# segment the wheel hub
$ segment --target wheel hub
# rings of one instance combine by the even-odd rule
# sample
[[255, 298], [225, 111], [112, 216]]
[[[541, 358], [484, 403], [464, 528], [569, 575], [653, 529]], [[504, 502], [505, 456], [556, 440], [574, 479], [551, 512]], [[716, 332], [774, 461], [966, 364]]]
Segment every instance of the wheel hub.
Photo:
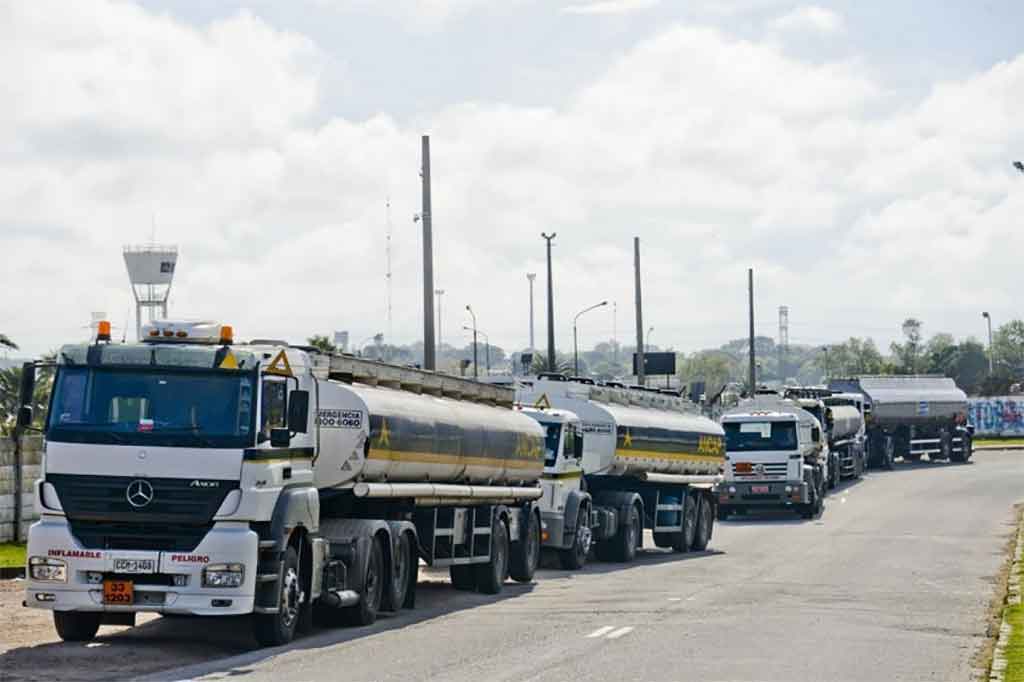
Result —
[[290, 567], [286, 572], [283, 579], [283, 584], [281, 594], [281, 601], [282, 619], [286, 627], [290, 627], [293, 621], [296, 619], [304, 597], [300, 584], [299, 577], [295, 569]]

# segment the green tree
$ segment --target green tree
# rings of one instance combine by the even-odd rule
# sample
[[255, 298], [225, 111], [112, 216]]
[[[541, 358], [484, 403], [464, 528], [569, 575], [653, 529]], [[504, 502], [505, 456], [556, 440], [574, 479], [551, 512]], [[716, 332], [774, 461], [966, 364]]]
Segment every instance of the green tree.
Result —
[[1024, 371], [1024, 321], [1018, 320], [1012, 320], [999, 327], [993, 337], [992, 348], [994, 364], [1004, 371], [1018, 378]]
[[[532, 374], [538, 374], [544, 372], [554, 372], [568, 375], [572, 374], [574, 369], [573, 358], [564, 354], [556, 352], [554, 367], [550, 366], [546, 353], [539, 352], [535, 352], [533, 358], [530, 370]], [[585, 373], [584, 366], [581, 361], [581, 373]]]
[[893, 342], [890, 347], [898, 365], [900, 374], [914, 374], [921, 371], [923, 350], [922, 343], [922, 332], [923, 322], [914, 318], [906, 318], [901, 327], [905, 342], [901, 344]]
[[928, 372], [951, 376], [960, 350], [953, 336], [947, 333], [937, 333], [927, 343], [924, 350], [924, 369]]
[[[0, 370], [0, 435], [9, 435], [13, 432], [19, 408], [21, 378], [23, 370], [21, 366]], [[33, 426], [40, 427], [43, 423], [53, 383], [53, 371], [52, 364], [55, 360], [56, 354], [51, 352], [43, 357], [44, 366], [37, 370], [35, 387], [31, 404], [34, 414]]]
[[323, 353], [332, 354], [338, 351], [337, 347], [326, 335], [313, 335], [307, 339], [308, 345], [318, 349]]
[[740, 363], [732, 356], [724, 351], [699, 351], [688, 358], [684, 356], [680, 359], [678, 373], [680, 384], [689, 384], [694, 382], [703, 381], [708, 394], [716, 393], [726, 384], [732, 381], [740, 379], [741, 372]]

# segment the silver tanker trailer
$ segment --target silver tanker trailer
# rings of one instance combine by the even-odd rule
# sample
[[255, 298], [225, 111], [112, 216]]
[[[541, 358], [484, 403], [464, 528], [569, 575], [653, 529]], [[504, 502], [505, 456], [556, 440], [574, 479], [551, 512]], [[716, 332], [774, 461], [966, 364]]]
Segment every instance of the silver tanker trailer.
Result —
[[[541, 499], [544, 546], [558, 551], [563, 568], [578, 569], [585, 563], [592, 542], [601, 560], [631, 561], [642, 544], [644, 528], [652, 530], [655, 545], [681, 551], [705, 549], [711, 539], [716, 511], [712, 488], [720, 479], [725, 454], [723, 430], [717, 423], [699, 414], [680, 396], [619, 385], [596, 385], [592, 380], [570, 379], [558, 374], [543, 374], [535, 379], [520, 382], [517, 399], [545, 428], [549, 445], [542, 481], [544, 495]], [[575, 441], [575, 447], [557, 447], [558, 439], [567, 436]]]
[[864, 376], [846, 379], [832, 379], [828, 386], [835, 391], [860, 394], [865, 397], [864, 408], [870, 465], [891, 469], [895, 458], [902, 457], [907, 461], [916, 461], [926, 454], [932, 460], [967, 462], [972, 453], [973, 428], [967, 424], [967, 397], [951, 378], [931, 375], [902, 376]]
[[824, 429], [828, 448], [828, 482], [830, 490], [836, 488], [842, 478], [859, 478], [867, 467], [866, 433], [863, 415], [864, 397], [860, 394], [843, 394], [819, 387], [788, 387], [784, 393], [785, 397], [793, 400], [817, 418]]

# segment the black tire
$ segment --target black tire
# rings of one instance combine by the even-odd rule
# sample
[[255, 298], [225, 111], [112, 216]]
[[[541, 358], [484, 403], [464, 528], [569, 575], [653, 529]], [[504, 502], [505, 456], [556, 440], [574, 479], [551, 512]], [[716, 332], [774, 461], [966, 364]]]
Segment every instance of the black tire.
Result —
[[636, 555], [638, 542], [642, 532], [641, 520], [639, 511], [634, 504], [631, 506], [624, 524], [620, 528], [618, 533], [612, 540], [614, 551], [614, 559], [619, 562], [632, 562]]
[[697, 521], [698, 507], [697, 498], [691, 493], [684, 493], [682, 532], [678, 534], [674, 534], [672, 547], [674, 551], [684, 553], [688, 551], [693, 547], [697, 530]]
[[713, 503], [709, 497], [704, 496], [699, 503], [696, 532], [692, 548], [695, 551], [703, 551], [707, 549], [713, 532], [714, 517], [712, 511]]
[[59, 637], [64, 641], [69, 642], [87, 641], [94, 638], [100, 625], [102, 614], [98, 612], [53, 611], [53, 617], [55, 628]]
[[471, 591], [476, 589], [475, 566], [468, 564], [454, 565], [449, 567], [450, 576], [453, 587], [457, 590], [464, 591]]
[[589, 508], [585, 505], [581, 505], [577, 517], [573, 543], [571, 547], [559, 551], [559, 560], [561, 567], [565, 570], [580, 570], [585, 565], [591, 542], [591, 531], [588, 524], [589, 514]]
[[495, 514], [492, 526], [491, 539], [491, 551], [490, 560], [486, 563], [474, 565], [477, 589], [484, 594], [497, 594], [501, 591], [509, 570], [509, 547], [508, 534], [505, 523]]
[[260, 646], [278, 646], [289, 643], [294, 638], [306, 596], [303, 591], [299, 567], [298, 555], [294, 547], [289, 546], [286, 550], [280, 565], [277, 583], [278, 588], [277, 613], [258, 613], [253, 615], [253, 633]]
[[833, 490], [837, 488], [839, 484], [841, 475], [840, 470], [840, 458], [837, 456], [830, 459], [829, 466], [829, 472], [828, 489]]
[[412, 574], [418, 570], [418, 562], [414, 553], [410, 533], [401, 533], [398, 537], [397, 546], [393, 548], [393, 555], [391, 563], [391, 573], [389, 583], [384, 593], [381, 610], [395, 612], [402, 608], [406, 601], [409, 590], [414, 588], [416, 578]]
[[953, 456], [952, 447], [953, 447], [952, 440], [952, 435], [948, 433], [943, 433], [940, 437], [940, 452], [937, 457], [942, 460], [951, 461]]
[[385, 565], [383, 544], [379, 537], [373, 537], [366, 572], [363, 583], [363, 590], [358, 604], [342, 609], [342, 618], [347, 624], [355, 626], [366, 626], [374, 623], [381, 608], [385, 583]]
[[537, 512], [531, 509], [528, 513], [528, 520], [524, 531], [525, 535], [521, 540], [512, 544], [510, 558], [509, 573], [513, 580], [522, 583], [527, 583], [532, 581], [540, 560], [541, 538], [541, 530]]

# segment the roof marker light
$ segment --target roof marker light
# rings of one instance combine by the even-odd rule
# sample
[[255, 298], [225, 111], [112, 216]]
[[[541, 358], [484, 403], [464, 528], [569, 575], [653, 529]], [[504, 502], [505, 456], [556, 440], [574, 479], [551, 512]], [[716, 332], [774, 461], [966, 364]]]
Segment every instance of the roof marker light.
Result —
[[99, 322], [97, 328], [97, 334], [96, 341], [111, 341], [111, 322], [104, 320]]

